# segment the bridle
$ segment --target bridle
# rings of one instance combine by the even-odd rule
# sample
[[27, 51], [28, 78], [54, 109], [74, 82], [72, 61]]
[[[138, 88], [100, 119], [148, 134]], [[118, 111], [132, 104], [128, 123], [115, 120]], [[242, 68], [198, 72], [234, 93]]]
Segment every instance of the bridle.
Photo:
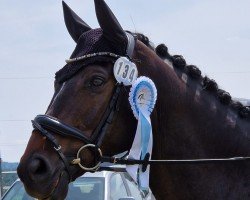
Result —
[[[32, 124], [35, 130], [38, 130], [39, 133], [49, 141], [63, 162], [70, 178], [72, 181], [72, 176], [70, 170], [70, 164], [78, 164], [83, 170], [88, 171], [95, 171], [100, 168], [101, 160], [95, 166], [90, 168], [86, 167], [81, 164], [80, 156], [80, 152], [87, 148], [91, 149], [95, 153], [95, 157], [97, 157], [97, 153], [101, 159], [102, 153], [100, 149], [100, 145], [101, 145], [105, 135], [111, 124], [114, 118], [115, 113], [119, 110], [119, 97], [123, 87], [124, 87], [122, 83], [117, 83], [114, 89], [113, 94], [105, 111], [102, 117], [100, 122], [95, 129], [90, 138], [87, 137], [85, 133], [74, 127], [68, 125], [53, 117], [46, 115], [37, 115], [33, 121], [32, 119]], [[79, 149], [77, 154], [77, 158], [69, 161], [68, 156], [64, 155], [61, 149], [61, 146], [58, 142], [53, 133], [55, 133], [64, 137], [72, 137], [81, 141], [84, 142], [85, 145]], [[113, 53], [107, 52], [98, 52], [96, 53], [88, 54], [83, 56], [66, 60], [67, 64], [68, 63], [79, 61], [95, 57], [102, 56], [106, 56], [111, 57], [117, 59], [121, 57], [121, 55], [117, 55]], [[125, 56], [129, 59], [133, 58], [132, 57], [135, 45], [136, 39], [131, 33], [126, 32], [128, 42]]]
[[[48, 140], [63, 162], [66, 170], [69, 176], [70, 181], [72, 181], [72, 175], [70, 171], [70, 165], [74, 165], [78, 164], [83, 170], [88, 171], [107, 170], [114, 171], [118, 170], [116, 168], [100, 167], [101, 163], [105, 162], [109, 163], [125, 165], [142, 165], [142, 171], [145, 171], [148, 165], [157, 164], [196, 164], [223, 163], [243, 161], [250, 161], [250, 157], [236, 157], [232, 158], [212, 159], [201, 159], [179, 160], [149, 160], [150, 156], [148, 153], [143, 160], [128, 159], [126, 156], [120, 157], [111, 157], [103, 156], [100, 147], [107, 131], [110, 127], [116, 113], [119, 109], [119, 99], [123, 86], [121, 83], [117, 83], [114, 90], [113, 94], [105, 111], [100, 122], [89, 139], [85, 133], [74, 127], [68, 125], [53, 117], [46, 115], [37, 115], [32, 122], [34, 129], [39, 131], [38, 132]], [[62, 152], [61, 147], [54, 135], [55, 133], [64, 137], [71, 137], [82, 141], [85, 145], [80, 148], [75, 159], [69, 159], [72, 157], [66, 155]], [[81, 164], [80, 153], [87, 148], [94, 152], [96, 163], [95, 167], [86, 167]], [[109, 56], [117, 59], [122, 56], [113, 53], [107, 52], [100, 52], [86, 55], [76, 58], [66, 60], [68, 63], [82, 60], [98, 56]], [[135, 40], [134, 36], [129, 33], [126, 33], [128, 40], [126, 55], [131, 60], [135, 45]]]

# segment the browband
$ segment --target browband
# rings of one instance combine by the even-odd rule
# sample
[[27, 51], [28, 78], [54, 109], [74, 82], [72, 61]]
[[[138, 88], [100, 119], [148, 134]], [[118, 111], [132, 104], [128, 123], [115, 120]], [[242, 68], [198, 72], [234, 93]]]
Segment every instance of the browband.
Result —
[[[112, 57], [116, 59], [118, 59], [118, 58], [123, 56], [119, 55], [118, 55], [114, 53], [108, 52], [99, 52], [95, 53], [88, 54], [78, 57], [77, 57], [64, 60], [67, 62], [65, 63], [70, 63], [83, 60], [94, 57], [101, 56], [107, 56]], [[126, 56], [130, 59], [132, 59], [132, 57], [135, 46], [136, 39], [135, 38], [131, 33], [126, 32], [126, 34], [128, 41], [126, 52]]]

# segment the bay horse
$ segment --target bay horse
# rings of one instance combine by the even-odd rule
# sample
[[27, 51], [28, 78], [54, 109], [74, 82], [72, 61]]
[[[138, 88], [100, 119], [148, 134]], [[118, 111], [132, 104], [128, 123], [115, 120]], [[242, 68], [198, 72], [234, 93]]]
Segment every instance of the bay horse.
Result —
[[[23, 156], [18, 167], [18, 174], [24, 185], [26, 190], [30, 195], [39, 199], [65, 199], [69, 182], [87, 172], [70, 162], [75, 158], [78, 151], [84, 145], [93, 143], [99, 147], [104, 155], [111, 156], [130, 149], [134, 136], [137, 122], [134, 117], [128, 101], [128, 95], [129, 87], [118, 84], [114, 77], [113, 66], [119, 56], [127, 56], [137, 65], [139, 76], [146, 76], [153, 80], [158, 92], [158, 100], [151, 116], [153, 131], [153, 159], [175, 159], [224, 158], [250, 155], [250, 109], [237, 102], [233, 101], [229, 94], [219, 88], [214, 80], [202, 76], [200, 71], [196, 66], [187, 64], [183, 57], [178, 55], [172, 56], [168, 53], [167, 47], [163, 44], [154, 49], [146, 36], [124, 31], [112, 12], [103, 0], [95, 0], [96, 15], [101, 28], [93, 29], [89, 26], [63, 2], [64, 14], [66, 26], [70, 34], [76, 43], [76, 47], [66, 65], [56, 74], [54, 95], [49, 105], [45, 115], [37, 116], [33, 122], [34, 128]], [[195, 164], [183, 165], [151, 165], [150, 186], [157, 200], [208, 199], [250, 199], [250, 162], [245, 162], [196, 165]], [[97, 149], [91, 146], [80, 152], [81, 164], [89, 168], [95, 166], [99, 159], [96, 159]]]

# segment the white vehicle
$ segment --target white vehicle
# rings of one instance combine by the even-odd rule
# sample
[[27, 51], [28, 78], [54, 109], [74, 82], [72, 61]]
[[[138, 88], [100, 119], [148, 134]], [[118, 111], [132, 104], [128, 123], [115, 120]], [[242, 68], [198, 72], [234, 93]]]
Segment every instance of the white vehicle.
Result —
[[[101, 171], [103, 172], [87, 173], [77, 179], [72, 183], [69, 184], [69, 191], [66, 200], [156, 200], [150, 190], [149, 194], [145, 198], [143, 196], [135, 183], [126, 172], [115, 172]], [[24, 187], [21, 181], [18, 179], [5, 194], [1, 200], [34, 200], [34, 198], [30, 197], [25, 191]]]

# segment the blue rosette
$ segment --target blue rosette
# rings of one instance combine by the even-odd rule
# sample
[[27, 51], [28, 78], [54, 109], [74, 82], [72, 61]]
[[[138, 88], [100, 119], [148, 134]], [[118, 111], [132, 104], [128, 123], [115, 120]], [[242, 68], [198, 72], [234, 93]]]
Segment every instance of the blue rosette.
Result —
[[[156, 102], [157, 96], [157, 91], [155, 85], [153, 81], [147, 77], [142, 76], [137, 79], [132, 85], [129, 95], [129, 101], [135, 117], [138, 121], [137, 128], [134, 140], [131, 148], [128, 157], [132, 159], [144, 159], [144, 158], [148, 152], [151, 158], [153, 143], [153, 139], [151, 122], [150, 115], [154, 108]], [[140, 189], [146, 194], [149, 188], [149, 165], [144, 172], [141, 167], [142, 166], [136, 165], [134, 166], [127, 166], [126, 168], [128, 172], [133, 179], [138, 182]]]
[[146, 114], [150, 116], [150, 115], [154, 108], [156, 102], [157, 96], [157, 90], [153, 81], [147, 77], [143, 76], [141, 76], [134, 82], [131, 88], [129, 95], [129, 100], [133, 113], [137, 120], [139, 117], [139, 112], [140, 110]]

